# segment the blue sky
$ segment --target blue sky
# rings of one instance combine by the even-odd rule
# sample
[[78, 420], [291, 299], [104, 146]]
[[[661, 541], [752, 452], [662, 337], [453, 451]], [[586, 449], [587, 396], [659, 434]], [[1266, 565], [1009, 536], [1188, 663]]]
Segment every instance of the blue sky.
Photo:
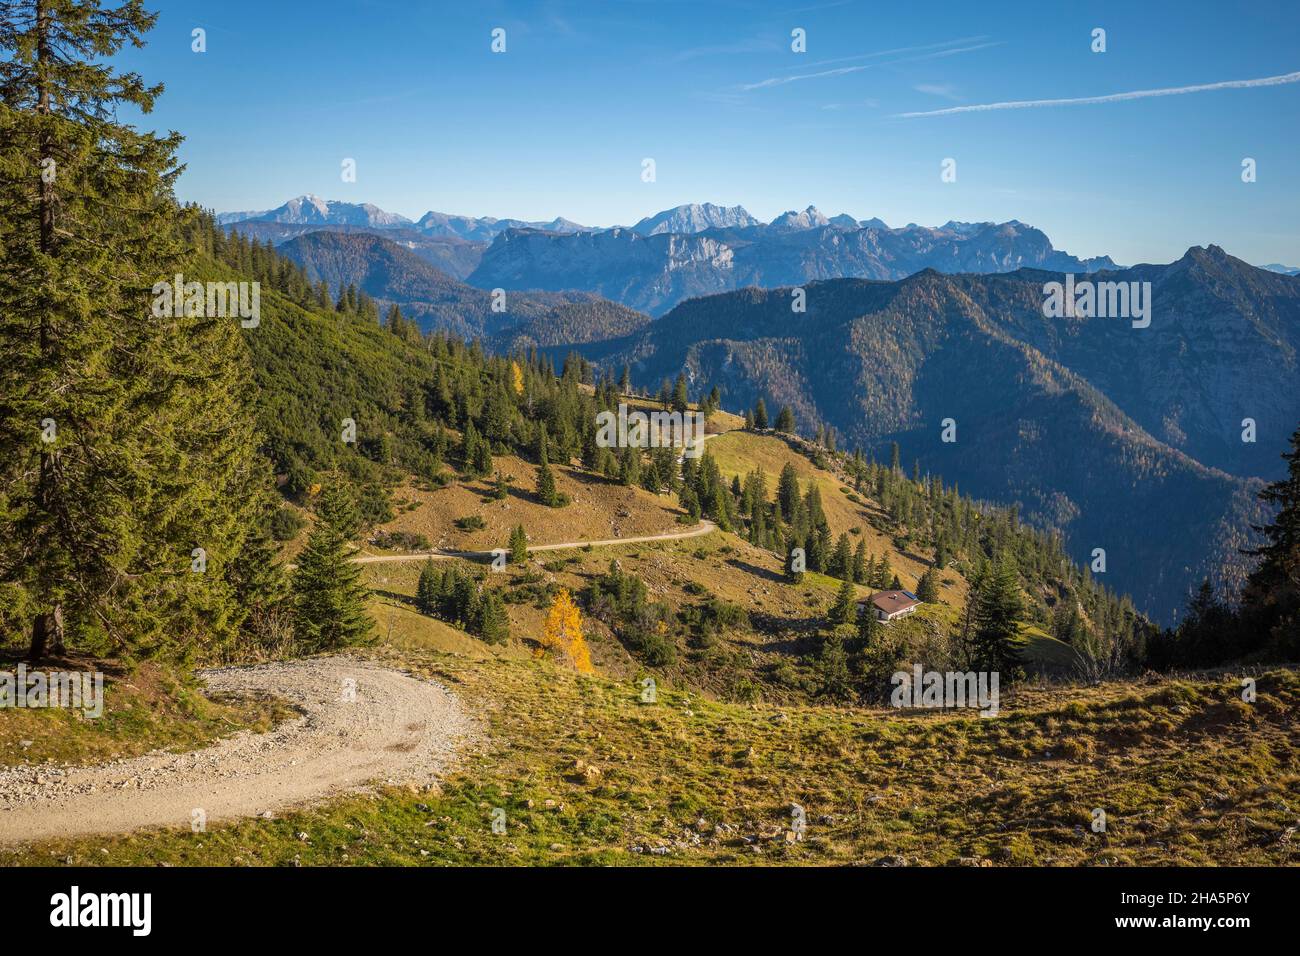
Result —
[[[1251, 262], [1300, 265], [1300, 82], [1211, 90], [1080, 105], [1052, 105], [906, 117], [899, 115], [994, 103], [1083, 98], [1283, 76], [1300, 70], [1300, 7], [1292, 3], [1053, 3], [685, 2], [503, 2], [155, 0], [162, 14], [146, 48], [119, 59], [168, 89], [147, 124], [184, 132], [182, 196], [222, 211], [269, 208], [306, 191], [331, 199], [367, 201], [414, 218], [428, 211], [544, 220], [561, 215], [588, 225], [626, 224], [682, 202], [740, 203], [761, 220], [813, 203], [828, 215], [879, 216], [891, 225], [1017, 219], [1041, 227], [1058, 247], [1080, 256], [1108, 254], [1122, 263], [1171, 261], [1192, 245], [1214, 243]], [[1257, 182], [1243, 184], [1240, 165], [1247, 156], [1257, 161]], [[207, 29], [207, 53], [190, 51], [194, 27]], [[506, 29], [506, 53], [491, 53], [491, 30]], [[340, 162], [356, 159], [357, 182], [341, 181]], [[957, 182], [941, 182], [943, 159], [956, 159]], [[790, 50], [794, 28], [806, 30], [807, 53]], [[1106, 29], [1106, 53], [1090, 51], [1096, 27]], [[645, 157], [656, 160], [656, 182], [640, 179]]]

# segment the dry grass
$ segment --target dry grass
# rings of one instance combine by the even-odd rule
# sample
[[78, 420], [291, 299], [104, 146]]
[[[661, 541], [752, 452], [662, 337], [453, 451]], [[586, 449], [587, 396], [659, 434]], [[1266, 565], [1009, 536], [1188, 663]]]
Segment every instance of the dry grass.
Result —
[[[781, 438], [744, 432], [733, 432], [709, 441], [708, 447], [725, 476], [746, 475], [756, 467], [761, 468], [767, 476], [769, 490], [774, 495], [780, 472], [788, 462], [794, 466], [802, 489], [806, 489], [810, 480], [815, 480], [819, 488], [828, 523], [834, 536], [847, 532], [855, 548], [859, 539], [866, 538], [868, 554], [886, 554], [905, 589], [913, 589], [934, 556], [904, 553], [896, 548], [890, 538], [872, 526], [872, 519], [882, 517], [882, 511], [866, 496], [859, 496], [861, 503], [854, 503], [844, 491], [852, 488], [831, 474], [816, 467], [803, 455], [794, 450]], [[960, 573], [950, 567], [941, 572], [940, 598], [952, 606], [963, 606], [968, 587]]]
[[[11, 862], [95, 864], [468, 864], [731, 863], [842, 864], [901, 860], [912, 865], [1210, 865], [1285, 865], [1300, 862], [1300, 771], [1295, 738], [1300, 679], [1288, 671], [1262, 677], [1256, 704], [1241, 703], [1234, 680], [1125, 684], [1018, 695], [996, 719], [815, 707], [740, 706], [664, 691], [654, 705], [641, 703], [633, 682], [579, 677], [545, 662], [384, 650], [378, 656], [448, 684], [486, 720], [490, 742], [437, 791], [416, 793], [394, 788], [269, 820], [247, 820], [197, 834], [175, 831], [49, 845], [13, 853]], [[789, 838], [792, 805], [803, 807], [808, 823], [802, 840]], [[491, 833], [491, 812], [498, 806], [507, 812], [507, 834]], [[1107, 810], [1106, 833], [1091, 832], [1093, 808]]]
[[[687, 541], [551, 553], [484, 579], [488, 587], [525, 588], [524, 573], [579, 591], [614, 558], [646, 582], [651, 598], [677, 608], [714, 597], [744, 606], [763, 626], [725, 635], [707, 651], [685, 647], [676, 664], [657, 672], [658, 702], [641, 703], [637, 681], [645, 672], [610, 632], [589, 621], [589, 638], [600, 675], [586, 679], [531, 654], [544, 612], [534, 603], [510, 603], [513, 640], [494, 648], [410, 608], [420, 563], [367, 565], [380, 644], [371, 655], [448, 684], [485, 723], [486, 740], [439, 789], [416, 793], [399, 787], [343, 798], [279, 818], [223, 824], [204, 834], [170, 831], [43, 845], [0, 856], [16, 863], [273, 865], [402, 864], [830, 864], [894, 862], [922, 865], [1293, 865], [1300, 862], [1300, 763], [1297, 739], [1300, 677], [1284, 669], [1260, 677], [1258, 701], [1245, 704], [1231, 676], [1004, 690], [1001, 717], [818, 706], [766, 683], [761, 703], [734, 703], [727, 684], [807, 653], [798, 641], [831, 603], [836, 582], [811, 573], [797, 586], [780, 578], [780, 558], [720, 532]], [[533, 465], [501, 458], [524, 494], [484, 504], [481, 483], [403, 494], [416, 504], [389, 527], [427, 534], [437, 546], [479, 549], [503, 545], [510, 526], [522, 521], [535, 543], [678, 530], [669, 500], [557, 469], [575, 504], [555, 511], [530, 500]], [[871, 525], [871, 504], [853, 504], [836, 481], [776, 438], [731, 433], [708, 443], [728, 476], [762, 466], [772, 489], [785, 462], [818, 482], [833, 532], [857, 529], [877, 556], [883, 549], [907, 586], [925, 567], [918, 557], [899, 554]], [[108, 740], [104, 753], [167, 740], [199, 746], [214, 721], [164, 713]], [[926, 610], [943, 618], [962, 602], [966, 584], [949, 571], [944, 606]], [[183, 709], [197, 707], [192, 688], [160, 686], [150, 693]], [[452, 523], [464, 514], [483, 514], [486, 530], [460, 533]], [[807, 832], [793, 840], [790, 823], [794, 804], [806, 813]], [[507, 834], [491, 832], [492, 809], [506, 810]], [[1027, 640], [1051, 655], [1050, 637], [1026, 631]], [[1108, 815], [1104, 834], [1090, 829], [1097, 807]], [[59, 727], [41, 732], [42, 747], [54, 748]]]
[[[500, 501], [488, 500], [491, 480], [458, 481], [432, 492], [405, 485], [394, 493], [398, 513], [394, 520], [382, 526], [384, 530], [424, 534], [435, 548], [485, 550], [506, 546], [512, 527], [522, 523], [532, 544], [639, 536], [682, 530], [675, 520], [681, 513], [674, 496], [659, 496], [563, 465], [552, 465], [558, 490], [571, 498], [569, 506], [550, 508], [536, 500], [536, 465], [512, 456], [497, 456], [494, 464], [508, 478], [513, 478], [508, 496]], [[460, 530], [455, 523], [459, 518], [479, 515], [487, 526], [481, 530]]]
[[[184, 751], [201, 747], [244, 728], [263, 732], [290, 712], [275, 700], [238, 698], [216, 702], [203, 695], [197, 682], [154, 664], [144, 664], [128, 671], [117, 663], [69, 660], [41, 668], [80, 671], [97, 669], [104, 673], [104, 710], [98, 718], [85, 717], [82, 711], [64, 708], [7, 708], [0, 711], [0, 766], [84, 764], [140, 755], [157, 749]], [[2, 668], [12, 671], [16, 665], [7, 661]]]

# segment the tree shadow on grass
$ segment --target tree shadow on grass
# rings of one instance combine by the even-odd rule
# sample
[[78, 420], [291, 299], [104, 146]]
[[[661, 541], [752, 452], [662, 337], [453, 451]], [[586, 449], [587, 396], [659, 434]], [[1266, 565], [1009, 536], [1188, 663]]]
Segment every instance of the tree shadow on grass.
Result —
[[773, 583], [787, 583], [781, 573], [761, 567], [737, 558], [728, 558], [726, 563], [731, 566], [760, 578]]
[[28, 659], [28, 649], [26, 644], [12, 643], [0, 647], [0, 671], [14, 672], [20, 663], [26, 664], [29, 669], [100, 672], [107, 678], [119, 678], [129, 673], [126, 667], [121, 661], [112, 658], [106, 659], [74, 651], [67, 652], [62, 655], [47, 655], [35, 664]]

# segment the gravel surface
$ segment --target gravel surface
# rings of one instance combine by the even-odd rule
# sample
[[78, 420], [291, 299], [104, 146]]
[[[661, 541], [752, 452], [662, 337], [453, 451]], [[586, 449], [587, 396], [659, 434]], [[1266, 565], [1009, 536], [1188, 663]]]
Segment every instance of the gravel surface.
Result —
[[91, 767], [27, 766], [0, 770], [0, 844], [126, 831], [147, 826], [191, 826], [195, 809], [202, 809], [208, 822], [241, 816], [272, 815], [282, 809], [374, 783], [429, 784], [448, 768], [458, 748], [475, 734], [474, 723], [446, 687], [353, 658], [331, 657], [201, 672], [211, 693], [271, 693], [297, 708], [303, 716], [287, 720], [268, 733], [239, 732], [205, 749], [181, 754], [159, 752]]
[[[716, 523], [702, 517], [698, 525], [687, 531], [671, 532], [649, 535], [599, 540], [584, 540], [527, 546], [528, 554], [592, 547], [603, 547], [680, 540], [703, 536], [717, 530]], [[352, 563], [388, 563], [432, 560], [445, 560], [471, 558], [491, 558], [493, 551], [440, 550], [394, 555], [363, 555], [351, 558]]]

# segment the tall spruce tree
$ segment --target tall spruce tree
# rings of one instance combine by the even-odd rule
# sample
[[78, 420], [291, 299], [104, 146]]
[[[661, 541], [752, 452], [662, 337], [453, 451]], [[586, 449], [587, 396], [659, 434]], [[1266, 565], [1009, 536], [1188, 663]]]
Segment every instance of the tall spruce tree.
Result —
[[793, 412], [790, 406], [786, 405], [781, 407], [777, 417], [775, 427], [777, 431], [784, 433], [793, 434], [795, 430], [795, 422]]
[[516, 525], [512, 530], [509, 539], [509, 548], [510, 562], [514, 564], [524, 564], [528, 559], [528, 550], [527, 535], [521, 523]]
[[1001, 672], [1003, 681], [1013, 680], [1019, 661], [1019, 652], [1015, 642], [1023, 607], [1016, 570], [1010, 560], [1004, 557], [993, 566], [979, 590], [974, 611], [973, 656], [977, 667]]
[[432, 559], [428, 559], [423, 565], [417, 583], [415, 597], [417, 610], [423, 614], [431, 616], [437, 614], [442, 581], [442, 576], [436, 567]]
[[235, 592], [255, 579], [235, 569], [264, 500], [249, 395], [250, 377], [237, 321], [162, 302], [154, 287], [184, 271], [181, 225], [193, 215], [179, 208], [173, 193], [180, 136], [139, 131], [118, 119], [123, 112], [149, 112], [162, 89], [104, 63], [124, 46], [141, 46], [156, 17], [135, 0], [104, 9], [96, 0], [10, 0], [0, 3], [0, 292], [0, 488], [0, 583], [30, 634], [30, 656], [36, 659], [65, 645], [93, 652], [192, 654], [229, 638], [245, 617]]
[[854, 580], [853, 575], [853, 557], [847, 534], [842, 532], [836, 542], [835, 548], [830, 559], [830, 574], [843, 579], [847, 582]]
[[938, 603], [939, 597], [937, 574], [933, 568], [927, 568], [918, 581], [916, 595], [923, 603]]
[[543, 424], [540, 435], [538, 456], [539, 462], [537, 477], [537, 492], [539, 500], [548, 507], [560, 507], [567, 503], [566, 499], [559, 493], [549, 464], [548, 443], [545, 426]]
[[828, 619], [834, 625], [855, 623], [857, 606], [855, 600], [855, 591], [851, 582], [846, 578], [841, 583], [834, 602], [828, 614]]
[[305, 650], [328, 650], [364, 643], [369, 639], [372, 623], [365, 606], [368, 590], [360, 581], [361, 567], [350, 561], [352, 550], [347, 532], [351, 517], [347, 510], [330, 508], [326, 511], [313, 529], [294, 573], [292, 583], [295, 600], [295, 638]]
[[1260, 558], [1260, 563], [1249, 577], [1243, 596], [1243, 604], [1248, 621], [1260, 638], [1267, 636], [1282, 659], [1290, 659], [1300, 652], [1300, 427], [1291, 435], [1289, 450], [1282, 455], [1287, 464], [1286, 476], [1268, 485], [1258, 494], [1262, 502], [1279, 509], [1270, 524], [1254, 528], [1264, 536], [1265, 544], [1249, 553]]
[[867, 567], [867, 550], [865, 538], [859, 540], [852, 559], [852, 579], [856, 584], [866, 584], [868, 572]]
[[471, 628], [481, 639], [490, 644], [504, 643], [509, 637], [509, 619], [502, 596], [496, 588], [485, 588], [477, 608], [476, 616]]
[[858, 635], [865, 648], [872, 648], [884, 633], [885, 625], [878, 618], [873, 604], [868, 600], [859, 606], [857, 619]]
[[680, 412], [684, 412], [688, 409], [689, 401], [687, 385], [686, 379], [684, 373], [679, 373], [674, 385], [672, 399], [672, 407], [674, 411]]

